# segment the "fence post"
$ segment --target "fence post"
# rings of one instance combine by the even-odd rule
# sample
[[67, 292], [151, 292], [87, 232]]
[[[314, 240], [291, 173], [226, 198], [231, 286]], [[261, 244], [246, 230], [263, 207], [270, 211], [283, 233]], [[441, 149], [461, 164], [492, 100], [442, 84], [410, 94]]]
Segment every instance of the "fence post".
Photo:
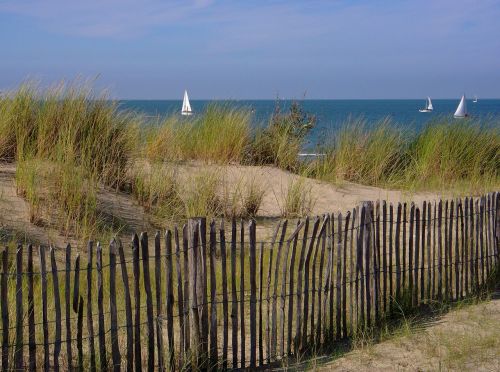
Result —
[[33, 273], [33, 247], [30, 243], [28, 246], [28, 265], [27, 269], [28, 283], [28, 307], [29, 337], [29, 371], [36, 371], [36, 351], [35, 328], [34, 304]]
[[103, 266], [102, 259], [102, 251], [100, 243], [98, 241], [97, 246], [97, 282], [98, 319], [98, 332], [100, 364], [101, 371], [107, 371], [107, 358], [106, 353], [105, 330], [104, 316], [103, 303], [103, 275], [102, 270]]
[[132, 240], [133, 269], [134, 285], [135, 310], [134, 323], [134, 353], [135, 371], [142, 371], [141, 343], [140, 328], [141, 323], [140, 318], [140, 307], [141, 309], [140, 300], [140, 266], [139, 261], [140, 257], [139, 246], [139, 239], [137, 235], [138, 234], [134, 234]]
[[[158, 358], [158, 367], [159, 371], [164, 371], [165, 368], [163, 354], [163, 340], [162, 336], [160, 320], [162, 304], [161, 293], [162, 293], [161, 289], [161, 273], [162, 269], [161, 264], [161, 236], [159, 231], [156, 231], [155, 235], [154, 246], [154, 266], [155, 289], [156, 311], [156, 339]], [[167, 302], [168, 300], [168, 282], [167, 284]], [[167, 266], [169, 258], [167, 254]], [[166, 244], [168, 244], [168, 240], [166, 238]], [[168, 273], [168, 266], [167, 268], [166, 268]], [[167, 312], [168, 310], [168, 304], [167, 306]]]
[[196, 370], [199, 366], [200, 342], [199, 316], [197, 298], [198, 300], [197, 292], [198, 248], [199, 226], [198, 221], [191, 219], [188, 222], [188, 238], [189, 274], [190, 310], [190, 325], [191, 329], [190, 333], [192, 342], [191, 343], [192, 368]]
[[[172, 234], [170, 230], [167, 230], [165, 237], [165, 246], [166, 250], [165, 254], [166, 258], [166, 304], [168, 347], [168, 360], [169, 370], [173, 370], [175, 362], [174, 343], [173, 305], [174, 301], [173, 282], [172, 241]], [[160, 247], [160, 236], [158, 231], [157, 244], [155, 236], [155, 259], [158, 260], [155, 266], [155, 275], [157, 283], [160, 283], [156, 288], [157, 293], [157, 298], [160, 304], [157, 303], [157, 313], [158, 319], [161, 313], [161, 294], [157, 291], [161, 292], [161, 270], [160, 258], [161, 254]], [[157, 339], [158, 359], [160, 366], [160, 370], [164, 370], [165, 368], [163, 357], [163, 337], [160, 333], [160, 325], [159, 320], [157, 322]]]
[[147, 348], [148, 370], [150, 371], [154, 370], [155, 350], [155, 343], [153, 309], [150, 272], [149, 267], [149, 248], [147, 232], [143, 232], [140, 237], [143, 269], [143, 276], [144, 288], [146, 296], [147, 329]]
[[71, 287], [70, 283], [71, 265], [71, 245], [67, 243], [65, 253], [65, 312], [66, 340], [67, 366], [68, 370], [72, 371], [72, 347], [71, 322], [71, 312], [70, 308], [71, 298]]
[[238, 304], [237, 302], [236, 275], [236, 221], [233, 217], [232, 221], [231, 236], [231, 302], [231, 317], [232, 339], [232, 365], [233, 369], [237, 369], [238, 355], [238, 310], [237, 308]]
[[92, 304], [92, 279], [93, 257], [93, 242], [89, 241], [87, 245], [87, 253], [88, 257], [87, 268], [87, 323], [88, 339], [90, 358], [90, 372], [96, 372], [96, 359], [94, 343], [94, 335], [93, 320], [92, 311], [93, 313]]
[[133, 352], [133, 331], [132, 310], [130, 293], [129, 286], [129, 280], [126, 263], [123, 247], [121, 242], [119, 239], [118, 244], [118, 248], [121, 270], [122, 278], [124, 289], [125, 302], [126, 324], [126, 335], [127, 333], [126, 347], [127, 371], [133, 371], [133, 361], [134, 357]]
[[[185, 314], [184, 304], [183, 283], [181, 267], [180, 258], [180, 247], [179, 232], [177, 226], [175, 226], [174, 231], [175, 252], [176, 258], [177, 287], [178, 298], [177, 305], [178, 303], [179, 325], [179, 338], [180, 342], [179, 355], [179, 365], [183, 366], [186, 348], [185, 347], [185, 331], [184, 312]], [[184, 275], [187, 275], [187, 272], [184, 272]]]
[[23, 302], [23, 267], [22, 256], [23, 248], [20, 243], [17, 248], [16, 255], [16, 337], [14, 355], [14, 366], [15, 370], [20, 370], [24, 369], [23, 362], [23, 342], [23, 321], [24, 317]]
[[240, 303], [239, 301], [240, 308], [240, 341], [241, 345], [240, 358], [240, 365], [242, 369], [245, 368], [246, 359], [245, 356], [246, 348], [245, 343], [246, 339], [245, 334], [245, 285], [244, 276], [245, 266], [244, 262], [245, 258], [244, 230], [244, 224], [242, 219], [240, 225]]
[[[49, 362], [48, 320], [47, 307], [47, 281], [46, 262], [45, 249], [43, 246], [39, 246], [39, 257], [40, 263], [41, 283], [42, 307], [42, 319], [43, 339], [44, 365], [43, 370], [48, 371], [50, 367]], [[6, 332], [6, 327], [4, 322], [3, 326], [4, 332], [4, 337]], [[2, 278], [2, 300], [3, 298], [3, 275]], [[7, 340], [8, 338], [8, 329], [7, 331]], [[3, 367], [8, 369], [8, 366]], [[2, 309], [3, 312], [3, 306]]]
[[59, 371], [59, 356], [61, 348], [61, 310], [60, 297], [58, 275], [57, 264], [56, 264], [54, 247], [50, 247], [50, 251], [51, 267], [52, 273], [54, 293], [55, 317], [55, 327], [54, 354], [53, 359], [54, 369], [56, 372]]
[[209, 249], [210, 282], [210, 334], [209, 332], [210, 343], [209, 347], [210, 351], [210, 370], [216, 370], [218, 366], [217, 327], [217, 294], [216, 271], [216, 249], [217, 245], [216, 236], [216, 226], [215, 221], [212, 220], [210, 224]]
[[[250, 288], [251, 292], [250, 297], [250, 368], [256, 368], [256, 344], [257, 340], [256, 333], [256, 227], [255, 220], [252, 219], [249, 224], [249, 252], [250, 274]], [[215, 259], [215, 243], [214, 245], [213, 254]], [[213, 274], [215, 283], [215, 271]], [[215, 299], [215, 287], [213, 290]], [[215, 314], [215, 326], [216, 324], [216, 312]], [[215, 227], [214, 229], [214, 237], [215, 235]], [[217, 353], [216, 349], [214, 353]]]
[[228, 356], [228, 334], [229, 330], [228, 311], [228, 300], [227, 277], [227, 262], [226, 264], [227, 257], [225, 236], [224, 223], [222, 220], [219, 232], [220, 238], [221, 265], [222, 273], [222, 285], [223, 307], [223, 342], [222, 369], [226, 371], [228, 364], [227, 360]]
[[112, 352], [113, 370], [116, 371], [120, 371], [121, 363], [121, 359], [118, 342], [118, 325], [117, 316], [116, 293], [116, 242], [114, 238], [110, 243], [109, 250], [109, 285], [110, 307], [110, 317], [111, 325], [110, 329], [111, 335], [111, 344]]

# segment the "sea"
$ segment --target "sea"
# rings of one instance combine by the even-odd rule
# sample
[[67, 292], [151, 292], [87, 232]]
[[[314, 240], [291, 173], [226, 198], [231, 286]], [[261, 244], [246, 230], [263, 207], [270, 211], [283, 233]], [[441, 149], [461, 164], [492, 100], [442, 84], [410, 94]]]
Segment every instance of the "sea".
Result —
[[[298, 101], [305, 112], [315, 116], [316, 124], [309, 135], [306, 148], [311, 149], [322, 144], [333, 136], [335, 132], [350, 119], [362, 118], [367, 126], [374, 125], [382, 120], [389, 118], [394, 124], [404, 129], [410, 134], [418, 133], [430, 122], [441, 119], [462, 120], [452, 118], [460, 99], [436, 99], [432, 101], [434, 109], [432, 113], [421, 113], [417, 111], [425, 106], [425, 99], [418, 100], [414, 99], [396, 100], [383, 99], [377, 100], [313, 100], [307, 99]], [[267, 124], [278, 104], [282, 112], [286, 111], [292, 102], [291, 100], [234, 100], [228, 101], [190, 100], [191, 106], [195, 114], [202, 113], [209, 104], [215, 102], [236, 107], [245, 107], [252, 111], [253, 126], [262, 126]], [[182, 100], [123, 100], [118, 102], [121, 109], [134, 111], [143, 114], [151, 123], [158, 122], [157, 118], [179, 113], [182, 105]], [[470, 117], [479, 119], [492, 125], [500, 125], [500, 99], [479, 99], [475, 104], [471, 99], [467, 99], [467, 107]]]

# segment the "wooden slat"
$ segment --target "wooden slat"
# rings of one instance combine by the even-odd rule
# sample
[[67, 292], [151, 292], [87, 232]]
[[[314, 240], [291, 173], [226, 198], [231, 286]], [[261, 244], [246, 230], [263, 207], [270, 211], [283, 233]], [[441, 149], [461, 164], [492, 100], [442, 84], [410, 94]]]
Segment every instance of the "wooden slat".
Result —
[[30, 243], [28, 246], [28, 263], [27, 268], [28, 290], [28, 328], [29, 350], [29, 360], [28, 369], [31, 371], [36, 371], [36, 350], [35, 327], [35, 315], [34, 298], [33, 265], [33, 247]]
[[54, 371], [59, 371], [59, 357], [61, 349], [61, 327], [61, 309], [59, 287], [59, 282], [57, 266], [55, 256], [55, 252], [54, 247], [50, 247], [50, 252], [51, 266], [52, 276], [54, 300], [55, 322], [54, 348], [53, 351], [53, 365]]
[[24, 345], [23, 330], [24, 311], [23, 306], [23, 247], [20, 243], [17, 247], [16, 256], [16, 339], [14, 353], [14, 369], [18, 371], [24, 369], [23, 362], [24, 355], [23, 354]]
[[[8, 249], [6, 246], [2, 251], [2, 265], [1, 288], [1, 301], [2, 323], [2, 368], [5, 372], [9, 370], [9, 321], [8, 296], [8, 285], [7, 287], [9, 270], [8, 263]], [[45, 305], [43, 308], [45, 317], [43, 322], [45, 331], [47, 328], [46, 314], [46, 278], [45, 281], [45, 297], [43, 297], [44, 290], [43, 271], [42, 272], [42, 298], [45, 298]], [[45, 349], [45, 363], [46, 371], [48, 368], [48, 346]], [[47, 337], [43, 338], [47, 346], [48, 344]], [[41, 261], [41, 265], [44, 264], [44, 257], [40, 259]], [[39, 257], [42, 257], [41, 253]], [[44, 331], [44, 335], [46, 335]]]
[[438, 207], [438, 224], [437, 228], [438, 236], [438, 251], [437, 255], [438, 263], [438, 268], [437, 291], [437, 298], [439, 301], [442, 300], [442, 202], [443, 201], [439, 200]]
[[463, 299], [465, 295], [464, 281], [466, 266], [467, 266], [465, 258], [465, 239], [464, 222], [464, 218], [463, 203], [461, 198], [458, 207], [458, 212], [460, 216], [460, 230], [461, 234], [460, 245], [461, 252], [460, 257], [460, 298]]
[[296, 354], [300, 351], [302, 336], [301, 338], [302, 324], [302, 317], [303, 309], [302, 311], [303, 287], [303, 274], [307, 244], [309, 225], [309, 219], [310, 218], [306, 217], [305, 221], [302, 241], [301, 250], [299, 258], [297, 278], [297, 290], [296, 321], [296, 328], [294, 342], [294, 353]]
[[218, 356], [217, 333], [217, 294], [216, 271], [216, 249], [217, 245], [216, 236], [216, 230], [215, 221], [212, 220], [210, 224], [209, 247], [210, 284], [210, 322], [209, 339], [210, 343], [209, 348], [210, 362], [209, 366], [211, 370], [216, 370], [218, 365]]
[[[292, 352], [292, 344], [293, 334], [292, 336], [293, 328], [293, 317], [294, 299], [295, 295], [294, 290], [295, 263], [296, 257], [296, 251], [298, 240], [298, 234], [294, 236], [293, 241], [291, 254], [289, 266], [289, 275], [288, 300], [287, 333], [287, 353], [289, 356]], [[305, 224], [305, 220], [300, 223], [304, 226]]]
[[87, 279], [87, 320], [88, 344], [89, 356], [89, 368], [92, 372], [96, 371], [96, 358], [94, 342], [94, 326], [93, 322], [92, 293], [93, 295], [92, 286], [93, 252], [93, 242], [89, 241], [87, 245], [87, 269], [86, 273]]
[[469, 258], [469, 248], [470, 244], [469, 231], [469, 200], [467, 196], [464, 201], [464, 270], [465, 274], [464, 281], [464, 292], [465, 296], [469, 296], [469, 273], [470, 269]]
[[337, 243], [336, 258], [337, 262], [336, 269], [336, 328], [336, 339], [341, 339], [341, 320], [342, 316], [341, 311], [341, 286], [342, 264], [342, 225], [343, 227], [342, 215], [343, 214], [339, 213], [337, 219]]
[[350, 212], [347, 212], [345, 219], [344, 232], [343, 258], [343, 262], [342, 267], [343, 265], [342, 278], [342, 315], [343, 313], [342, 319], [343, 337], [346, 338], [348, 337], [347, 322], [347, 246], [350, 217]]
[[425, 260], [426, 242], [425, 237], [426, 239], [426, 227], [427, 203], [428, 202], [424, 201], [422, 210], [421, 219], [421, 241], [420, 254], [421, 258], [420, 263], [420, 299], [423, 303], [425, 296]]
[[200, 248], [198, 251], [198, 262], [199, 268], [197, 272], [198, 274], [197, 286], [198, 304], [200, 319], [200, 330], [202, 357], [202, 365], [204, 366], [208, 365], [208, 335], [209, 331], [208, 312], [208, 300], [207, 294], [208, 286], [207, 263], [207, 234], [206, 230], [207, 226], [207, 222], [205, 217], [197, 218], [199, 225], [199, 240]]
[[431, 301], [431, 282], [432, 278], [431, 273], [431, 265], [434, 266], [434, 261], [431, 255], [431, 213], [432, 205], [429, 201], [427, 209], [427, 234], [426, 236], [427, 240], [426, 244], [427, 256], [427, 302]]
[[403, 214], [402, 235], [402, 252], [401, 250], [402, 258], [402, 268], [401, 272], [402, 280], [402, 288], [406, 288], [406, 279], [407, 263], [406, 265], [407, 259], [407, 253], [406, 249], [407, 239], [407, 203], [403, 203]]
[[486, 257], [485, 261], [486, 263], [486, 275], [488, 279], [490, 275], [491, 255], [491, 235], [490, 231], [491, 225], [490, 213], [491, 207], [491, 195], [489, 192], [485, 197], [485, 211], [484, 215], [485, 233], [485, 237], [486, 243], [485, 247]]
[[455, 204], [455, 211], [456, 209], [455, 218], [455, 265], [454, 269], [455, 277], [455, 300], [458, 300], [460, 297], [460, 266], [459, 233], [459, 205], [458, 200]]
[[[358, 330], [363, 330], [365, 326], [365, 277], [363, 261], [364, 256], [363, 254], [364, 250], [365, 234], [365, 229], [367, 225], [366, 221], [367, 209], [366, 203], [363, 203], [361, 210], [360, 223], [359, 234], [357, 243], [357, 277], [358, 278], [356, 285], [356, 292], [358, 292], [358, 286], [358, 281], [360, 283], [359, 287], [359, 297], [358, 312], [359, 316], [358, 321]], [[358, 293], [356, 295], [358, 299]]]
[[[161, 333], [161, 326], [160, 317], [162, 310], [162, 288], [161, 273], [162, 269], [161, 258], [161, 235], [159, 231], [156, 231], [154, 239], [154, 266], [155, 290], [156, 312], [157, 319], [156, 324], [156, 344], [158, 356], [158, 367], [159, 371], [165, 371], [165, 364], [163, 354], [163, 339]], [[167, 301], [169, 295], [166, 288], [167, 296]], [[168, 261], [168, 253], [166, 258]], [[170, 241], [171, 239], [171, 232], [170, 234]], [[164, 238], [167, 240], [167, 237]], [[168, 334], [168, 328], [167, 331]]]
[[274, 276], [273, 291], [272, 311], [271, 344], [271, 358], [276, 360], [277, 356], [277, 307], [277, 293], [279, 276], [279, 272], [281, 256], [282, 249], [286, 232], [287, 226], [287, 219], [283, 223], [283, 224], [276, 257], [275, 270]]
[[335, 238], [336, 234], [335, 227], [335, 219], [333, 213], [332, 216], [328, 221], [327, 230], [329, 232], [329, 236], [328, 243], [331, 250], [331, 257], [330, 274], [328, 286], [329, 286], [329, 315], [328, 330], [328, 334], [326, 338], [332, 342], [335, 338], [335, 328], [334, 324], [335, 312], [335, 303], [334, 286], [335, 278], [334, 280], [335, 264]]
[[155, 345], [153, 309], [152, 291], [151, 289], [149, 261], [149, 251], [148, 236], [146, 232], [142, 232], [140, 237], [142, 258], [144, 288], [146, 296], [146, 307], [147, 329], [147, 360], [148, 370], [151, 371], [155, 368]]
[[116, 241], [114, 238], [109, 245], [109, 288], [110, 310], [110, 329], [111, 345], [113, 369], [115, 371], [120, 371], [121, 359], [118, 340], [118, 323], [117, 314], [116, 291], [116, 260], [117, 246]]
[[276, 241], [277, 235], [281, 226], [281, 221], [276, 226], [271, 242], [269, 254], [268, 268], [267, 283], [267, 292], [266, 296], [267, 306], [267, 311], [266, 334], [266, 342], [267, 346], [266, 350], [267, 354], [267, 363], [270, 363], [271, 355], [270, 327], [270, 291], [272, 271], [273, 256], [274, 250], [274, 246]]
[[401, 299], [401, 282], [400, 249], [400, 241], [401, 219], [401, 203], [398, 203], [397, 212], [396, 222], [395, 241], [395, 248], [396, 270], [396, 302], [399, 302]]
[[415, 215], [415, 244], [414, 251], [415, 255], [414, 264], [414, 287], [413, 298], [412, 303], [413, 301], [413, 306], [418, 306], [418, 299], [419, 287], [418, 289], [419, 281], [419, 269], [420, 241], [420, 209], [416, 206]]
[[135, 307], [134, 318], [134, 355], [135, 371], [142, 371], [141, 341], [140, 330], [141, 326], [140, 313], [141, 306], [140, 283], [140, 252], [139, 239], [137, 235], [138, 234], [134, 234], [132, 240], [133, 267], [134, 287], [134, 303]]
[[432, 246], [432, 278], [431, 295], [431, 299], [435, 299], [437, 297], [436, 294], [436, 254], [436, 237], [437, 215], [437, 208], [436, 201], [434, 201], [433, 206], [433, 223]]
[[[255, 220], [252, 219], [249, 224], [249, 253], [250, 275], [250, 349], [250, 368], [255, 368], [257, 364], [256, 363], [257, 336], [256, 329], [256, 227]], [[214, 288], [214, 297], [215, 295], [216, 288]], [[214, 351], [217, 355], [217, 350]], [[214, 255], [214, 261], [215, 259], [215, 253]], [[214, 279], [215, 277], [215, 271], [214, 273]]]
[[476, 292], [479, 293], [480, 288], [481, 284], [480, 277], [480, 268], [479, 264], [480, 254], [480, 240], [479, 236], [480, 234], [479, 207], [479, 202], [476, 198], [475, 203], [475, 214], [474, 212], [475, 220], [475, 232], [476, 230], [475, 237], [475, 266], [474, 268], [475, 276]]
[[481, 197], [479, 203], [480, 201], [479, 218], [479, 235], [480, 255], [481, 277], [481, 281], [482, 285], [484, 285], [486, 281], [485, 270], [485, 260], [484, 258], [485, 254], [484, 245], [485, 247], [484, 240], [484, 197]]
[[82, 296], [79, 296], [79, 299], [77, 311], [77, 341], [78, 363], [78, 370], [79, 372], [83, 372], [84, 367], [83, 366], [83, 311], [84, 301]]
[[389, 243], [388, 265], [389, 277], [389, 311], [392, 312], [392, 306], [394, 298], [393, 281], [394, 280], [393, 275], [394, 270], [393, 269], [393, 222], [394, 208], [392, 203], [390, 203], [389, 208], [389, 233], [388, 237]]
[[[177, 287], [177, 294], [178, 298], [177, 302], [179, 318], [179, 346], [179, 365], [183, 366], [184, 362], [184, 358], [186, 349], [184, 336], [185, 334], [185, 328], [184, 315], [185, 311], [184, 306], [183, 280], [182, 275], [182, 271], [180, 259], [180, 245], [179, 232], [177, 226], [175, 226], [174, 231], [175, 254], [176, 258]], [[187, 271], [183, 274], [187, 275]]]
[[[375, 310], [375, 321], [377, 325], [380, 323], [380, 265], [380, 203], [377, 199], [375, 206], [375, 214], [373, 223], [374, 231], [374, 248], [373, 261], [374, 283], [374, 289], [373, 293]], [[372, 215], [373, 217], [373, 210]]]
[[226, 246], [224, 224], [222, 220], [221, 225], [219, 232], [220, 238], [221, 266], [222, 274], [222, 288], [223, 310], [223, 344], [222, 365], [222, 369], [226, 370], [228, 365], [227, 361], [228, 353], [228, 335], [229, 331], [228, 310], [228, 300], [227, 277], [227, 259]]
[[373, 246], [372, 245], [372, 205], [369, 201], [366, 205], [366, 211], [365, 222], [366, 222], [364, 239], [365, 255], [365, 272], [366, 306], [366, 315], [367, 327], [370, 328], [372, 315], [371, 314], [371, 277], [370, 266], [372, 250]]
[[316, 335], [315, 340], [316, 345], [320, 345], [321, 343], [322, 327], [326, 327], [326, 324], [321, 323], [323, 319], [322, 307], [322, 303], [323, 283], [322, 285], [323, 275], [324, 257], [326, 245], [328, 229], [325, 229], [325, 233], [320, 237], [321, 241], [321, 247], [319, 268], [318, 281], [319, 281], [318, 286], [318, 302], [317, 321], [316, 330], [314, 331]]
[[453, 239], [454, 217], [454, 200], [451, 200], [450, 203], [449, 217], [448, 240], [448, 284], [449, 282], [448, 291], [448, 299], [451, 300], [453, 299], [453, 282], [452, 278], [453, 274], [453, 267], [452, 269], [453, 263]]
[[[174, 336], [174, 326], [173, 315], [174, 301], [173, 278], [173, 266], [172, 243], [172, 234], [171, 230], [167, 230], [164, 237], [165, 241], [165, 275], [166, 279], [165, 290], [166, 320], [168, 343], [168, 367], [171, 371], [175, 366], [175, 356], [174, 347], [175, 343]], [[159, 369], [165, 369], [165, 364], [163, 356], [163, 336], [159, 333], [160, 331], [159, 322], [157, 322], [157, 345]], [[155, 255], [159, 258], [161, 254], [160, 245], [160, 239], [158, 233], [158, 244], [155, 239]], [[157, 313], [159, 317], [161, 314], [161, 304], [157, 304]], [[157, 281], [161, 283], [161, 276], [156, 274]], [[162, 266], [157, 262], [156, 267], [157, 268]]]
[[236, 232], [236, 221], [233, 217], [232, 221], [231, 238], [231, 305], [232, 303], [231, 310], [232, 345], [232, 365], [233, 369], [236, 369], [238, 365], [238, 306], [237, 300], [236, 277], [236, 241], [237, 237]]
[[387, 276], [388, 272], [387, 263], [387, 204], [385, 200], [383, 200], [382, 203], [382, 262], [383, 284], [383, 311], [385, 315], [387, 308]]
[[450, 285], [448, 281], [449, 262], [450, 258], [448, 254], [449, 252], [448, 247], [450, 243], [449, 236], [449, 230], [448, 226], [449, 224], [448, 220], [449, 216], [448, 207], [449, 202], [446, 199], [444, 210], [444, 300], [447, 301], [449, 300], [449, 289]]
[[354, 310], [354, 306], [355, 300], [353, 290], [355, 269], [354, 268], [354, 232], [356, 224], [356, 219], [358, 212], [358, 206], [357, 208], [353, 208], [352, 213], [352, 218], [350, 234], [350, 249], [349, 260], [350, 264], [349, 283], [350, 283], [349, 287], [350, 293], [350, 333], [351, 337], [354, 336], [354, 325], [355, 321]]
[[199, 225], [197, 221], [190, 219], [188, 222], [188, 242], [189, 270], [190, 314], [190, 328], [191, 342], [190, 346], [191, 354], [191, 360], [192, 368], [196, 370], [199, 366], [199, 360], [201, 349], [200, 321], [198, 308], [197, 283], [198, 278], [197, 271], [200, 269], [198, 263], [198, 254], [200, 250], [199, 240]]
[[[332, 236], [331, 227], [331, 223], [326, 229], [327, 233], [323, 235], [327, 248], [328, 252], [327, 262], [326, 269], [324, 275], [324, 287], [319, 289], [324, 292], [324, 296], [322, 308], [323, 308], [323, 313], [322, 311], [324, 322], [323, 329], [320, 329], [318, 333], [323, 333], [323, 343], [326, 343], [330, 341], [329, 327], [332, 326], [327, 323], [327, 303], [329, 299], [329, 295], [332, 289], [331, 281], [333, 262], [333, 250], [331, 242]], [[330, 217], [329, 221], [335, 218], [333, 214]]]
[[125, 310], [126, 322], [126, 371], [132, 371], [133, 369], [134, 353], [133, 326], [131, 296], [130, 297], [129, 279], [124, 251], [121, 241], [119, 239], [118, 244], [118, 250], [121, 269], [121, 274], [123, 283], [124, 293]]
[[98, 321], [98, 337], [99, 345], [100, 367], [101, 371], [107, 371], [107, 361], [106, 350], [105, 333], [106, 331], [105, 326], [103, 302], [103, 274], [102, 270], [103, 266], [102, 259], [102, 251], [100, 243], [98, 241], [96, 250], [97, 258], [97, 281]]
[[[50, 367], [49, 354], [49, 345], [48, 324], [47, 301], [47, 281], [46, 262], [45, 247], [39, 245], [39, 259], [41, 279], [42, 314], [43, 345], [43, 352], [44, 356], [43, 361], [43, 370], [48, 371]], [[3, 333], [5, 339], [6, 336], [8, 341], [8, 322], [2, 324], [4, 332]], [[2, 273], [2, 298], [3, 300], [4, 286], [4, 276]], [[8, 371], [8, 367], [3, 359], [2, 364], [3, 369]], [[3, 314], [4, 305], [2, 301], [2, 318]], [[5, 261], [2, 260], [5, 265], [7, 256], [5, 254]], [[2, 259], [4, 259], [4, 254], [5, 250], [2, 254]]]
[[244, 276], [245, 268], [245, 242], [244, 224], [242, 219], [240, 226], [240, 303], [239, 301], [240, 309], [240, 364], [241, 368], [245, 368], [246, 364], [246, 355], [245, 316], [245, 274]]
[[408, 288], [409, 302], [408, 302], [410, 306], [413, 306], [413, 302], [414, 298], [413, 294], [414, 292], [414, 285], [413, 281], [414, 275], [413, 256], [414, 252], [414, 228], [415, 210], [415, 206], [412, 201], [410, 211], [410, 218], [408, 238], [409, 247], [408, 252], [408, 280], [409, 284]]
[[[302, 334], [302, 338], [300, 342], [300, 348], [302, 349], [306, 347], [307, 343], [307, 334], [309, 307], [309, 267], [311, 256], [319, 225], [319, 218], [316, 218], [313, 228], [313, 232], [311, 237], [309, 243], [304, 264], [304, 295], [302, 324], [303, 326]], [[324, 219], [322, 225], [322, 230], [323, 230], [326, 219]]]
[[70, 372], [73, 369], [72, 364], [72, 342], [71, 327], [72, 329], [71, 320], [71, 282], [70, 278], [71, 272], [71, 245], [67, 243], [65, 253], [65, 315], [66, 337], [66, 351], [67, 367]]
[[259, 311], [258, 339], [259, 345], [259, 366], [263, 366], [264, 362], [263, 334], [263, 316], [262, 312], [263, 302], [263, 262], [264, 246], [264, 242], [261, 242], [260, 246], [259, 259], [259, 307], [258, 311]]
[[73, 296], [72, 303], [73, 311], [78, 314], [79, 300], [80, 295], [79, 291], [80, 279], [80, 254], [77, 254], [77, 256], [75, 260], [74, 271], [73, 292]]
[[23, 306], [23, 248], [20, 243], [17, 248], [16, 255], [16, 302], [15, 306], [16, 312], [16, 333], [14, 355], [14, 366], [15, 370], [20, 370], [24, 369], [23, 362], [23, 351], [24, 347], [23, 328], [24, 311]]

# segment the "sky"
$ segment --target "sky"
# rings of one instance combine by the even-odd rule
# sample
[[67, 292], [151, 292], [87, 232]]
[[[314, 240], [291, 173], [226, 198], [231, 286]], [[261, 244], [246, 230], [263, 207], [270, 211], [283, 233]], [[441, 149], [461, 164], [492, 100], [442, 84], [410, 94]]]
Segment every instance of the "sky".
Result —
[[34, 80], [45, 86], [62, 80], [91, 79], [96, 89], [107, 89], [115, 99], [181, 99], [185, 88], [193, 99], [258, 99], [289, 98], [325, 99], [420, 98], [430, 95], [434, 98], [455, 98], [464, 93], [481, 97], [500, 98], [500, 0], [245, 0], [94, 0], [78, 1], [56, 0], [0, 0], [0, 91], [16, 88], [22, 81]]

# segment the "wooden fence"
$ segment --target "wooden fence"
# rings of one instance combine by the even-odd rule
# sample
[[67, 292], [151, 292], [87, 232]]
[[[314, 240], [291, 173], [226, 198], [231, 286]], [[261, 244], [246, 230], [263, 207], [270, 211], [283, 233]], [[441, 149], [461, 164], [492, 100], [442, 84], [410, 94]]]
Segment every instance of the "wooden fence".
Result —
[[113, 240], [108, 248], [91, 242], [72, 260], [72, 247], [61, 250], [18, 246], [14, 253], [5, 248], [1, 253], [2, 271], [1, 280], [2, 370], [42, 369], [67, 370], [142, 370], [238, 368], [268, 366], [285, 358], [330, 345], [377, 326], [394, 313], [436, 302], [453, 301], [479, 294], [499, 271], [500, 193], [493, 193], [480, 197], [424, 203], [417, 205], [366, 202], [344, 215], [334, 214], [298, 221], [296, 225], [285, 220], [278, 223], [268, 237], [258, 242], [256, 221], [207, 222], [204, 218], [191, 219], [182, 229], [167, 230], [165, 234], [156, 233], [151, 243], [146, 232], [134, 237], [130, 245]]

